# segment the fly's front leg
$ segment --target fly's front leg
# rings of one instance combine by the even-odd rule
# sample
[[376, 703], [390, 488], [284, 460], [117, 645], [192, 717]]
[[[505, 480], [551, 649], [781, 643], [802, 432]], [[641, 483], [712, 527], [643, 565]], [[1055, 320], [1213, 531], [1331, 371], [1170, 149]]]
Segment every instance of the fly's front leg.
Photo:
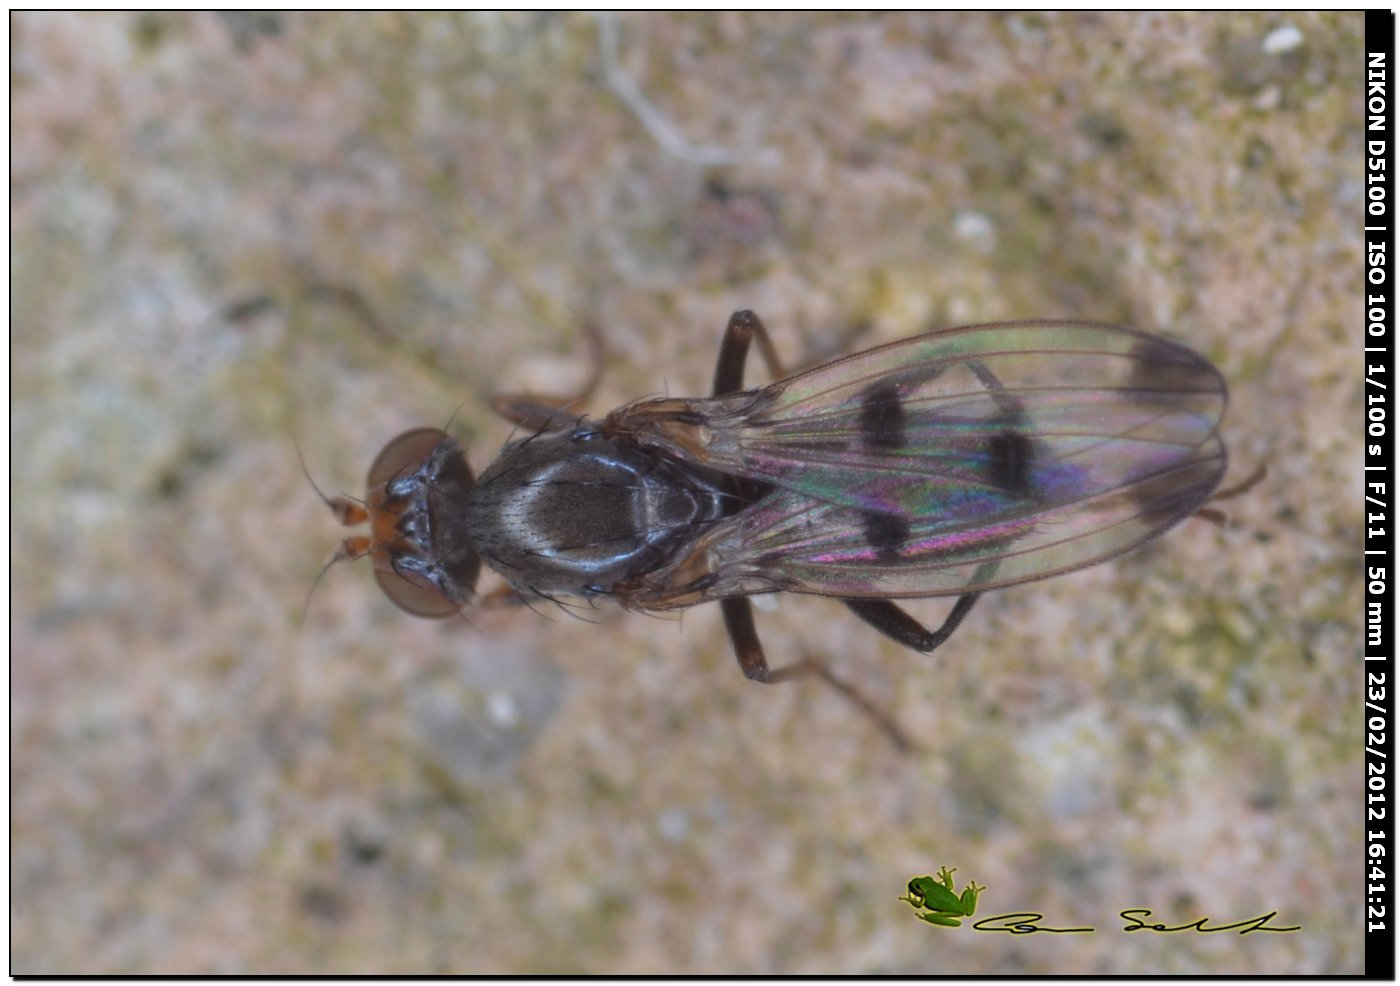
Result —
[[713, 395], [720, 396], [742, 389], [746, 359], [751, 342], [756, 338], [762, 355], [773, 378], [780, 379], [786, 375], [774, 346], [762, 322], [756, 314], [749, 310], [740, 310], [731, 316], [727, 325], [715, 371]]
[[824, 663], [807, 656], [792, 664], [776, 669], [770, 669], [755, 628], [750, 600], [741, 597], [721, 599], [720, 603], [728, 632], [741, 668], [750, 680], [767, 684], [774, 684], [806, 677], [817, 677], [853, 704], [871, 720], [901, 752], [909, 753], [915, 746], [894, 720], [852, 685], [834, 675]]
[[589, 345], [591, 367], [590, 375], [578, 394], [571, 397], [562, 397], [524, 393], [507, 393], [494, 395], [491, 399], [492, 409], [503, 418], [519, 426], [537, 431], [553, 431], [572, 426], [580, 417], [580, 406], [590, 398], [600, 381], [606, 361], [606, 351], [601, 333], [595, 325], [585, 323], [582, 330]]

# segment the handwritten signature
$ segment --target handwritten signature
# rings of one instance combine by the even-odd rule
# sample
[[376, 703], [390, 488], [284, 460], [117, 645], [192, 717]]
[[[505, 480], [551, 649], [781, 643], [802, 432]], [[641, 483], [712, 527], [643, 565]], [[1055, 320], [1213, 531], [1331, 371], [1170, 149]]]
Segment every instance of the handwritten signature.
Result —
[[[973, 916], [985, 887], [970, 881], [961, 893], [957, 892], [953, 877], [955, 871], [944, 866], [935, 877], [916, 877], [909, 881], [906, 896], [900, 898], [920, 912], [917, 916], [928, 923], [946, 927], [956, 927]], [[1128, 923], [1121, 929], [1126, 932], [1146, 931], [1161, 934], [1188, 932], [1207, 934], [1234, 931], [1241, 935], [1259, 931], [1281, 933], [1298, 932], [1302, 926], [1275, 926], [1269, 923], [1278, 915], [1275, 911], [1227, 924], [1211, 924], [1212, 918], [1202, 917], [1190, 922], [1174, 925], [1147, 920], [1154, 913], [1148, 908], [1131, 908], [1119, 912], [1119, 916]], [[1063, 934], [1094, 933], [1094, 927], [1058, 927], [1042, 924], [1045, 914], [1027, 911], [1006, 913], [977, 920], [972, 924], [973, 930], [1021, 935], [1040, 933]]]
[[[1268, 923], [1277, 917], [1277, 910], [1251, 918], [1224, 925], [1212, 925], [1209, 917], [1202, 917], [1194, 921], [1177, 925], [1150, 922], [1146, 919], [1153, 913], [1150, 909], [1127, 909], [1118, 913], [1127, 923], [1122, 930], [1126, 932], [1148, 931], [1159, 933], [1173, 933], [1184, 932], [1213, 933], [1235, 931], [1242, 935], [1257, 931], [1285, 933], [1302, 930], [1300, 925], [1281, 927]], [[1036, 912], [1013, 912], [978, 920], [971, 926], [976, 931], [1001, 932], [1017, 935], [1040, 933], [1068, 934], [1091, 933], [1098, 930], [1092, 927], [1058, 927], [1041, 924], [1046, 915]]]

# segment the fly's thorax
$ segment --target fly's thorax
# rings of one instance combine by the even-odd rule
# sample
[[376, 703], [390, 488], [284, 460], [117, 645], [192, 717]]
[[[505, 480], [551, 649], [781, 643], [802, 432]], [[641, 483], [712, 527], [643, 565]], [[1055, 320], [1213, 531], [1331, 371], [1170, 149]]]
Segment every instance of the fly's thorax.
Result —
[[508, 446], [482, 476], [468, 497], [465, 518], [470, 539], [485, 561], [519, 589], [541, 593], [589, 595], [612, 592], [618, 583], [629, 581], [665, 562], [724, 512], [724, 493], [677, 462], [623, 440], [610, 438], [593, 425], [584, 424], [569, 430], [542, 434]]

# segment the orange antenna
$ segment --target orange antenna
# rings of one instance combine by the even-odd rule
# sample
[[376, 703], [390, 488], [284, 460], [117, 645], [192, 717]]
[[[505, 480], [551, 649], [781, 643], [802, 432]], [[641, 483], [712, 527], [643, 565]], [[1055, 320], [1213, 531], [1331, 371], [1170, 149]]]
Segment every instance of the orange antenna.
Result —
[[[327, 496], [315, 481], [308, 468], [297, 437], [293, 432], [293, 444], [304, 476], [315, 492], [343, 526], [356, 526], [369, 520], [369, 512], [364, 501], [345, 495]], [[371, 539], [363, 534], [345, 538], [334, 554], [319, 571], [308, 591], [297, 625], [299, 630], [304, 624], [314, 593], [328, 571], [340, 561], [358, 559], [368, 553], [371, 546]]]

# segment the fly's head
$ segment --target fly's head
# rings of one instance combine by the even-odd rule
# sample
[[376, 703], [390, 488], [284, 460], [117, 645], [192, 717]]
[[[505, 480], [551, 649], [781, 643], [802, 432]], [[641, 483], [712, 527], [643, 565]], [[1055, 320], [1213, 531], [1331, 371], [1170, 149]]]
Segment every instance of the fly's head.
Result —
[[366, 498], [359, 502], [342, 496], [326, 500], [343, 524], [350, 526], [369, 523], [369, 533], [346, 538], [333, 561], [369, 556], [377, 582], [388, 598], [407, 613], [432, 619], [455, 615], [472, 598], [481, 562], [461, 519], [474, 479], [459, 442], [437, 428], [418, 428], [399, 435], [385, 446], [368, 470]]

